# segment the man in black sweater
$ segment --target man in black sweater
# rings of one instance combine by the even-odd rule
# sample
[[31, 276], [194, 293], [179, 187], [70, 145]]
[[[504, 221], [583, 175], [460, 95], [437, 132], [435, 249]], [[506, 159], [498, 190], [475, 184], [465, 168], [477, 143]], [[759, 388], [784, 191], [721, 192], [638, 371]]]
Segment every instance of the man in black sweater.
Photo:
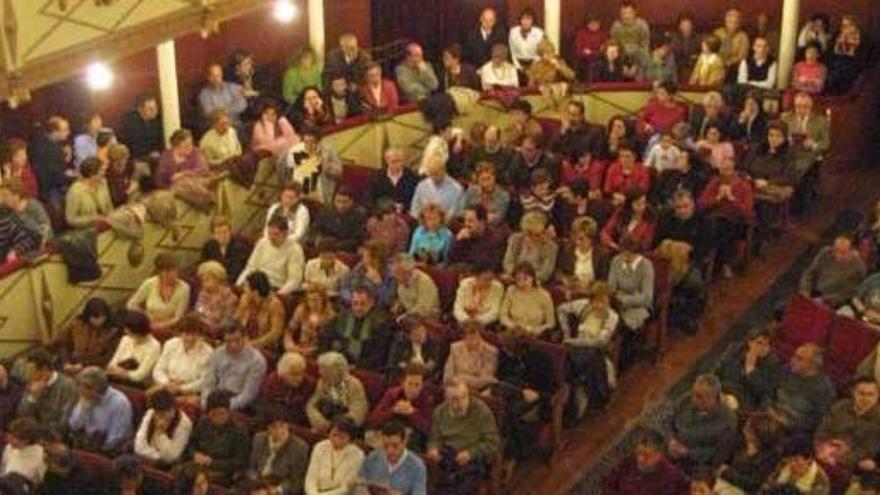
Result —
[[701, 213], [696, 211], [694, 198], [688, 190], [680, 189], [673, 195], [673, 210], [667, 212], [661, 216], [657, 230], [656, 240], [658, 244], [667, 239], [689, 243], [692, 248], [692, 258], [695, 263], [701, 263], [709, 254], [713, 245], [713, 227], [710, 219]]
[[60, 209], [63, 203], [68, 180], [64, 172], [68, 161], [65, 152], [64, 147], [70, 135], [70, 127], [68, 122], [65, 118], [56, 115], [49, 118], [46, 124], [45, 132], [41, 132], [30, 144], [28, 152], [39, 185], [39, 199]]
[[159, 117], [159, 105], [155, 95], [148, 93], [143, 93], [137, 97], [135, 109], [126, 116], [120, 129], [120, 141], [129, 147], [132, 158], [141, 158], [153, 154], [161, 153], [165, 149], [162, 123]]

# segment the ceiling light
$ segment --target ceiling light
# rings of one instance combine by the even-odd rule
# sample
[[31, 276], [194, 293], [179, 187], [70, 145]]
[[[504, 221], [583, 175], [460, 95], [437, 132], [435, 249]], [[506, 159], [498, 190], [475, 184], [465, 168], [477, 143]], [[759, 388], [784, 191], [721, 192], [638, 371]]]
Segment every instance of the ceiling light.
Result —
[[106, 90], [111, 87], [114, 79], [114, 75], [110, 68], [106, 64], [99, 62], [95, 62], [88, 66], [86, 70], [86, 81], [87, 85], [91, 90], [96, 91]]
[[285, 23], [291, 23], [299, 14], [297, 6], [290, 0], [277, 0], [274, 5], [273, 10], [273, 16], [278, 22]]

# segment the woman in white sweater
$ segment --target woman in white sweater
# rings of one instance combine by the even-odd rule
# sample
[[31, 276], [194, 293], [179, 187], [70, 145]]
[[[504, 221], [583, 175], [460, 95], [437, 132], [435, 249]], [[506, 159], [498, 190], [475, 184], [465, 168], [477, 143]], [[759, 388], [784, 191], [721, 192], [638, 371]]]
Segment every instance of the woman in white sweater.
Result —
[[152, 396], [152, 408], [147, 411], [136, 433], [134, 449], [137, 455], [164, 465], [171, 465], [180, 458], [189, 440], [193, 425], [189, 417], [177, 408], [174, 397], [167, 391], [163, 390]]
[[357, 429], [356, 425], [350, 418], [342, 418], [334, 423], [330, 431], [328, 439], [320, 441], [313, 448], [306, 476], [304, 490], [306, 495], [345, 495], [349, 493], [352, 485], [356, 480], [365, 456], [362, 450], [352, 441]]
[[150, 320], [144, 313], [133, 311], [127, 311], [122, 318], [125, 334], [120, 340], [113, 356], [107, 366], [106, 372], [110, 377], [139, 385], [146, 385], [150, 380], [153, 369], [161, 354], [161, 344], [150, 332]]
[[5, 439], [6, 443], [0, 464], [0, 477], [13, 473], [23, 476], [35, 485], [39, 485], [42, 481], [47, 469], [45, 450], [38, 441], [40, 427], [35, 420], [29, 417], [15, 419], [10, 425]]

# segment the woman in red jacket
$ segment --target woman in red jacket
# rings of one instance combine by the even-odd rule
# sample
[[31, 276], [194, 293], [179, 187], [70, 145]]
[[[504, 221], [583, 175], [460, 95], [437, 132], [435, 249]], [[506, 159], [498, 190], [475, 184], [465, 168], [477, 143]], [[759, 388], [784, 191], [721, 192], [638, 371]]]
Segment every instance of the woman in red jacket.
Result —
[[718, 175], [712, 178], [699, 197], [698, 204], [699, 208], [712, 216], [715, 221], [715, 239], [718, 259], [722, 264], [722, 273], [725, 278], [730, 278], [732, 274], [731, 265], [735, 255], [737, 242], [745, 238], [747, 230], [747, 221], [754, 217], [754, 196], [751, 182], [738, 174], [735, 168], [735, 160], [731, 157], [727, 157], [722, 161], [718, 170]]
[[649, 191], [651, 183], [649, 171], [639, 162], [637, 162], [635, 150], [628, 144], [618, 146], [618, 158], [607, 170], [605, 179], [604, 192], [612, 197], [612, 202], [616, 205], [623, 204], [627, 191], [637, 188], [643, 191]]
[[647, 199], [647, 193], [637, 188], [628, 192], [624, 205], [615, 211], [602, 230], [600, 238], [603, 245], [615, 251], [619, 251], [619, 242], [627, 235], [631, 235], [638, 239], [643, 251], [649, 250], [653, 243], [656, 226], [656, 216]]

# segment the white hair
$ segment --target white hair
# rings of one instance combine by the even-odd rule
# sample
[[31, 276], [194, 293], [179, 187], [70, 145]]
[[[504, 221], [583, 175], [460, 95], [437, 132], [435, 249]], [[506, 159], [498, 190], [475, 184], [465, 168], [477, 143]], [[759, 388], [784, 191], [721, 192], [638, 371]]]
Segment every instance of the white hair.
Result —
[[277, 372], [281, 375], [287, 375], [291, 371], [295, 369], [300, 370], [306, 370], [306, 360], [299, 352], [286, 352], [279, 360], [276, 366]]

